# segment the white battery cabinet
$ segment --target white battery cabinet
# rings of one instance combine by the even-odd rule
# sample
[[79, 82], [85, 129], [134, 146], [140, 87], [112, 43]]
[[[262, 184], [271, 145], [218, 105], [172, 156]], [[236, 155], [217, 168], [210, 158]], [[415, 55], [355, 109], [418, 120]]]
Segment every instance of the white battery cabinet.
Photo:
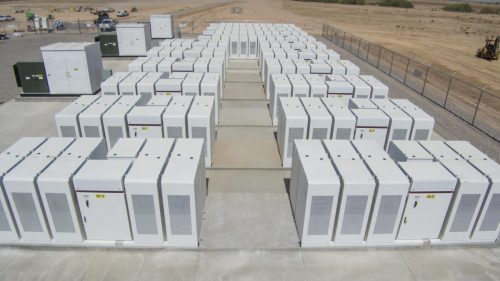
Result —
[[[299, 59], [309, 60], [313, 60], [316, 59], [316, 55], [312, 50], [308, 49], [304, 49], [299, 52]], [[313, 73], [312, 71], [311, 73]]]
[[164, 95], [154, 95], [156, 96], [152, 96], [146, 104], [148, 106], [163, 106], [165, 107], [169, 105], [172, 99], [172, 96]]
[[59, 137], [81, 137], [81, 133], [78, 118], [79, 114], [87, 108], [91, 104], [97, 100], [101, 96], [82, 96], [72, 103], [57, 113], [55, 115], [55, 121]]
[[388, 149], [388, 153], [394, 160], [398, 162], [417, 161], [434, 161], [434, 157], [416, 141], [402, 140], [404, 141], [392, 141], [389, 145]]
[[151, 33], [150, 28], [148, 24], [136, 23], [120, 23], [116, 25], [116, 29], [119, 51], [119, 56], [146, 56], [148, 51], [151, 47]]
[[136, 95], [138, 94], [137, 89], [137, 83], [148, 73], [142, 72], [132, 72], [132, 73], [120, 82], [118, 86], [119, 86], [120, 95]]
[[457, 159], [441, 159], [441, 164], [458, 179], [458, 183], [455, 188], [452, 202], [440, 236], [441, 242], [449, 242], [453, 243], [460, 242], [469, 242], [472, 231], [489, 186], [489, 181], [487, 177], [482, 174], [464, 159], [459, 158]]
[[54, 95], [67, 94], [72, 95], [93, 94], [99, 91], [102, 80], [102, 73], [103, 67], [99, 43], [81, 42], [70, 42], [66, 43], [56, 43], [41, 47], [41, 51], [44, 63], [50, 94]]
[[345, 73], [343, 71], [341, 72], [334, 71], [330, 65], [323, 60], [321, 60], [313, 59], [310, 63], [310, 73], [313, 74], [341, 74]]
[[300, 74], [287, 74], [288, 78], [291, 84], [292, 90], [291, 96], [294, 97], [309, 97], [310, 89], [309, 85], [302, 75]]
[[270, 100], [270, 87], [271, 81], [272, 79], [271, 74], [278, 74], [282, 73], [281, 69], [281, 65], [278, 59], [266, 59], [265, 62], [263, 74], [264, 83], [265, 87], [266, 98]]
[[111, 106], [107, 112], [103, 114], [102, 118], [102, 122], [106, 138], [106, 143], [108, 148], [112, 148], [119, 138], [125, 138], [129, 136], [127, 119], [126, 117], [128, 112], [137, 104], [140, 99], [140, 96], [122, 96], [115, 104]]
[[244, 33], [246, 34], [240, 34], [239, 39], [239, 41], [238, 58], [247, 59], [248, 59], [248, 49], [249, 41], [248, 34]]
[[373, 140], [354, 140], [353, 139], [352, 144], [363, 160], [364, 159], [375, 159], [379, 160], [392, 159], [389, 155], [384, 149], [377, 141]]
[[162, 117], [166, 107], [161, 106], [135, 106], [127, 115], [128, 128], [129, 132], [129, 137], [134, 138], [163, 138]]
[[163, 115], [163, 129], [165, 138], [187, 138], [188, 136], [187, 114], [190, 109], [193, 97], [189, 96], [174, 96], [170, 104], [166, 109]]
[[217, 73], [205, 73], [202, 81], [200, 86], [201, 96], [210, 96], [214, 97], [215, 101], [214, 109], [215, 111], [215, 124], [218, 125], [219, 123], [219, 114], [221, 103], [222, 98], [223, 80], [221, 80], [221, 74]]
[[160, 51], [159, 49], [158, 56], [161, 57], [166, 58], [170, 58], [171, 56], [171, 54], [174, 48], [172, 47], [166, 46], [162, 46], [161, 44], [162, 47]]
[[[310, 64], [306, 61], [302, 59], [292, 59], [292, 61], [294, 64], [296, 69], [296, 73], [301, 74], [309, 74], [311, 73]], [[312, 75], [310, 76], [314, 76], [318, 77], [316, 75]]]
[[327, 98], [323, 98], [322, 101], [325, 106], [329, 112], [332, 116], [332, 121], [333, 121], [331, 133], [331, 138], [338, 140], [353, 140], [354, 136], [356, 124], [356, 118], [352, 112], [345, 106], [343, 101], [337, 99]]
[[353, 146], [350, 140], [323, 140], [323, 145], [328, 153], [330, 159], [348, 158], [351, 159], [360, 159], [360, 157], [358, 153]]
[[446, 141], [445, 144], [451, 148], [462, 157], [467, 160], [471, 160], [476, 159], [481, 160], [485, 160], [489, 159], [489, 157], [471, 144], [467, 141]]
[[306, 74], [302, 75], [309, 85], [309, 87], [310, 91], [308, 96], [310, 97], [323, 98], [327, 96], [328, 88], [323, 78], [317, 75]]
[[390, 119], [389, 129], [385, 145], [384, 147], [387, 149], [391, 141], [396, 140], [409, 140], [410, 136], [412, 124], [412, 119], [402, 110], [387, 99], [372, 99], [371, 101], [381, 109]]
[[164, 58], [157, 57], [153, 57], [151, 58], [143, 64], [142, 69], [142, 71], [147, 72], [158, 72], [158, 65]]
[[230, 58], [234, 59], [238, 58], [239, 50], [239, 38], [238, 34], [231, 34], [230, 39], [230, 50], [229, 48], [230, 54]]
[[73, 138], [50, 138], [3, 177], [3, 185], [15, 219], [22, 242], [49, 243], [51, 240], [51, 234], [46, 221], [46, 216], [43, 210], [43, 205], [37, 184], [37, 179], [40, 174], [51, 165], [56, 158], [76, 139]]
[[391, 101], [399, 107], [413, 119], [412, 131], [409, 138], [412, 140], [430, 140], [433, 130], [435, 122], [433, 117], [429, 115], [421, 109], [409, 101], [405, 99], [391, 99]]
[[193, 72], [194, 70], [194, 64], [196, 59], [194, 58], [185, 58], [185, 59], [177, 61], [172, 64], [172, 71], [175, 72]]
[[305, 139], [307, 135], [308, 123], [308, 117], [299, 99], [290, 97], [283, 97], [281, 100], [278, 115], [278, 123], [277, 134], [278, 146], [280, 153], [283, 167], [291, 167], [292, 161], [294, 140], [299, 139]]
[[151, 37], [154, 39], [160, 39], [173, 38], [175, 37], [174, 28], [174, 20], [172, 15], [151, 15], [150, 17], [151, 31]]
[[142, 72], [143, 70], [143, 65], [151, 59], [153, 58], [151, 57], [139, 57], [130, 62], [128, 66], [128, 71], [131, 72]]
[[393, 160], [388, 159], [365, 159], [365, 163], [373, 175], [376, 181], [376, 189], [371, 212], [370, 221], [366, 237], [366, 244], [371, 245], [393, 245], [395, 241], [410, 184], [409, 180]]
[[155, 87], [156, 95], [171, 96], [181, 96], [182, 94], [182, 86], [184, 79], [178, 78], [169, 78], [163, 79], [164, 78], [160, 79], [156, 82]]
[[200, 94], [200, 85], [203, 78], [204, 73], [188, 73], [182, 85], [182, 95], [187, 96], [199, 96]]
[[295, 65], [291, 59], [280, 59], [279, 61], [281, 65], [282, 73], [285, 74], [291, 74], [296, 73], [296, 70]]
[[162, 176], [161, 181], [162, 200], [164, 208], [164, 215], [167, 237], [167, 244], [170, 246], [175, 246], [198, 247], [203, 213], [207, 192], [206, 177], [203, 146], [203, 140], [199, 139], [177, 139], [169, 161]]
[[415, 240], [420, 241], [428, 239], [438, 239], [445, 220], [457, 181], [455, 177], [438, 162], [429, 162], [411, 161], [409, 162], [401, 162], [399, 165], [405, 174], [409, 177], [411, 185], [402, 219], [398, 233], [397, 240]]
[[159, 62], [157, 66], [158, 72], [162, 72], [168, 74], [166, 75], [170, 75], [173, 71], [172, 66], [178, 60], [177, 58], [167, 57], [160, 62]]
[[[126, 192], [128, 210], [131, 225], [134, 244], [139, 245], [160, 245], [164, 244], [166, 239], [164, 231], [163, 220], [163, 208], [161, 202], [161, 195], [159, 183], [163, 172], [174, 144], [174, 139], [148, 139], [143, 151], [134, 162], [126, 176], [124, 181]], [[154, 149], [145, 148], [149, 146]]]
[[49, 166], [45, 171], [41, 173], [37, 180], [37, 184], [47, 221], [52, 237], [52, 243], [59, 244], [82, 244], [85, 239], [85, 236], [72, 180], [73, 176], [88, 159], [104, 159], [107, 150], [104, 140], [100, 138], [80, 138], [70, 145], [67, 150]]
[[377, 109], [378, 107], [377, 105], [373, 103], [371, 99], [354, 98], [350, 98], [348, 101], [348, 105], [350, 109]]
[[476, 242], [495, 242], [497, 239], [500, 232], [500, 166], [494, 160], [488, 160], [472, 159], [468, 161], [489, 179], [489, 186], [485, 198], [482, 203], [481, 211], [477, 218], [471, 238], [471, 241]]
[[101, 83], [101, 93], [104, 95], [118, 95], [120, 94], [118, 86], [120, 82], [124, 80], [129, 74], [130, 76], [130, 72], [116, 72], [111, 76], [107, 79]]
[[[225, 81], [226, 73], [226, 68], [224, 60], [224, 58], [211, 58], [210, 61], [210, 63], [208, 67], [208, 72], [213, 73], [219, 73], [221, 76], [221, 81]], [[222, 84], [221, 88], [223, 86]]]
[[289, 80], [286, 74], [272, 74], [270, 77], [270, 85], [269, 106], [270, 114], [273, 125], [277, 125], [278, 121], [277, 110], [279, 107], [280, 97], [289, 97], [291, 94], [292, 88]]
[[[296, 148], [298, 157], [293, 160], [299, 162], [298, 176], [292, 178], [297, 181], [297, 191], [296, 206], [294, 214], [295, 221], [301, 247], [327, 246], [331, 245], [334, 226], [339, 198], [340, 185], [340, 181], [335, 171], [333, 166], [324, 150], [320, 153], [315, 152], [316, 149], [309, 150], [307, 144], [301, 143], [296, 143]], [[321, 148], [321, 142], [314, 142], [318, 147]]]
[[351, 111], [355, 116], [357, 121], [356, 126], [354, 137], [355, 140], [359, 139], [364, 140], [375, 140], [383, 147], [386, 141], [389, 124], [389, 117], [383, 113], [380, 109], [352, 109]]
[[161, 72], [152, 72], [148, 73], [136, 84], [138, 96], [139, 94], [144, 100], [148, 100], [152, 98], [156, 93], [156, 84], [158, 80], [164, 78], [168, 78], [168, 74]]
[[23, 137], [0, 153], [0, 156], [7, 156], [18, 157], [23, 158], [28, 155], [32, 152], [48, 139], [44, 137]]
[[122, 160], [133, 160], [137, 158], [145, 143], [147, 139], [141, 138], [120, 138], [116, 143], [107, 153], [107, 159]]
[[77, 194], [77, 198], [86, 235], [87, 243], [95, 241], [104, 241], [113, 243], [119, 241], [128, 241], [132, 240], [126, 202], [124, 183], [125, 177], [133, 161], [127, 160], [88, 160], [75, 175], [73, 178], [73, 183]]
[[165, 47], [161, 46], [157, 46], [150, 48], [147, 52], [147, 57], [159, 57], [159, 52]]
[[372, 89], [370, 85], [369, 85], [357, 75], [343, 75], [343, 78], [353, 86], [354, 90], [353, 97], [356, 98], [370, 98]]
[[301, 98], [301, 101], [307, 114], [309, 118], [308, 134], [307, 139], [329, 139], [331, 135], [332, 121], [332, 117], [328, 111], [319, 98], [313, 98], [309, 97], [307, 98]]
[[191, 107], [187, 115], [188, 131], [188, 138], [197, 138], [204, 139], [204, 145], [203, 149], [205, 152], [205, 164], [209, 167], [212, 165], [213, 151], [215, 143], [215, 109], [214, 111], [215, 101], [214, 97], [206, 96], [198, 96], [193, 99]]
[[338, 62], [344, 66], [346, 70], [345, 73], [347, 75], [359, 75], [360, 71], [360, 68], [350, 61], [348, 60], [338, 60]]
[[201, 57], [202, 53], [203, 47], [193, 47], [190, 49], [186, 49], [183, 54], [183, 57], [186, 58], [197, 58]]
[[340, 177], [342, 184], [340, 194], [341, 194], [339, 212], [333, 240], [335, 245], [360, 245], [364, 243], [367, 226], [376, 185], [375, 179], [365, 165], [362, 160], [349, 158], [338, 158], [332, 160]]
[[194, 64], [194, 72], [205, 73], [205, 72], [209, 72], [209, 65], [211, 58], [209, 57], [199, 57], [201, 58], [197, 58]]
[[349, 101], [353, 96], [354, 89], [353, 87], [349, 82], [343, 81], [325, 81], [326, 85], [328, 86], [327, 97], [341, 100], [345, 105], [349, 105]]
[[347, 69], [343, 64], [338, 61], [340, 60], [327, 60], [323, 61], [331, 68], [331, 71], [327, 74], [339, 74], [344, 75], [346, 74], [348, 70]]
[[371, 93], [370, 97], [373, 99], [383, 99], [388, 98], [389, 94], [389, 88], [375, 77], [371, 75], [359, 75], [360, 78], [368, 84], [371, 88]]
[[455, 159], [460, 158], [460, 155], [456, 153], [453, 149], [446, 145], [447, 144], [443, 141], [419, 141], [419, 144], [432, 155], [438, 161], [442, 160], [443, 159]]
[[78, 116], [82, 137], [96, 137], [103, 138], [105, 137], [105, 133], [102, 122], [102, 115], [116, 102], [120, 99], [120, 96], [101, 96], [97, 101], [92, 104]]

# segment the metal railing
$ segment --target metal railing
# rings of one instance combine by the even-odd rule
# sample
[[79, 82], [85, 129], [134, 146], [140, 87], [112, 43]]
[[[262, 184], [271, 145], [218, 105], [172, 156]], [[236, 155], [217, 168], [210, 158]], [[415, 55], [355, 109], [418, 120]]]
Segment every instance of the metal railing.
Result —
[[381, 46], [326, 24], [323, 24], [322, 37], [339, 46], [384, 72], [413, 90], [439, 105], [497, 141], [500, 141], [500, 97], [481, 88], [457, 78], [452, 75], [417, 61]]

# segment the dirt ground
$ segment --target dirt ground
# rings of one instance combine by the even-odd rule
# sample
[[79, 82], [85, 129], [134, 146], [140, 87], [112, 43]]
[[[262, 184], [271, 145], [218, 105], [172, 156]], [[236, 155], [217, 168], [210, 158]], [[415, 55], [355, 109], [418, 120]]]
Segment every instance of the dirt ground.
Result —
[[[242, 0], [231, 2], [219, 0], [156, 0], [138, 1], [131, 0], [106, 2], [93, 0], [52, 1], [43, 0], [23, 1], [0, 2], [0, 14], [10, 14], [20, 19], [24, 18], [24, 14], [12, 14], [15, 8], [29, 9], [40, 15], [52, 14], [57, 20], [70, 21], [91, 21], [96, 17], [87, 12], [74, 12], [73, 9], [79, 6], [101, 7], [108, 6], [118, 9], [129, 10], [133, 7], [137, 7], [139, 11], [126, 18], [121, 18], [122, 21], [146, 21], [151, 13], [178, 13], [177, 22], [184, 22], [192, 26], [191, 31], [201, 31], [210, 20], [244, 20], [295, 23], [310, 32], [321, 33], [321, 23], [327, 23], [371, 41], [382, 45], [422, 62], [447, 71], [455, 75], [500, 96], [500, 61], [490, 62], [478, 59], [474, 56], [476, 49], [483, 46], [485, 35], [500, 35], [500, 15], [485, 15], [444, 12], [440, 9], [445, 3], [441, 0], [427, 0], [415, 1], [415, 9], [388, 8], [371, 5], [359, 6], [319, 3], [310, 3], [287, 0]], [[243, 12], [239, 14], [232, 14], [230, 7], [241, 7]], [[213, 8], [216, 3], [228, 2], [226, 4]], [[63, 11], [53, 11], [59, 7]]]

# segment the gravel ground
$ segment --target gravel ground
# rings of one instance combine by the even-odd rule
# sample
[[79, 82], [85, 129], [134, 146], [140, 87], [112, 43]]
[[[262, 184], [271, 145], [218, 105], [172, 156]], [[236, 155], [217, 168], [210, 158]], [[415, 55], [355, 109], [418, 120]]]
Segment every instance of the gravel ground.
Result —
[[18, 97], [20, 93], [20, 88], [18, 88], [16, 82], [12, 66], [17, 62], [41, 61], [40, 47], [49, 44], [61, 41], [69, 42], [74, 41], [94, 41], [94, 34], [45, 34], [41, 35], [33, 34], [27, 34], [21, 39], [12, 39], [4, 41], [0, 41], [0, 92], [0, 103]]

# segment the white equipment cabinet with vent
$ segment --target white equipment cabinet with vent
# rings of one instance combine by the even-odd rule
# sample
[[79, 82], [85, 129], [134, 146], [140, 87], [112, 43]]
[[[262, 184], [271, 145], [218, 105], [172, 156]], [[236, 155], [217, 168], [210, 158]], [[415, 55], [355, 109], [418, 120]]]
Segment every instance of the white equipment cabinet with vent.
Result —
[[41, 51], [44, 63], [50, 94], [57, 95], [61, 94], [72, 95], [93, 94], [99, 91], [102, 80], [102, 75], [103, 67], [99, 43], [79, 42], [70, 42], [66, 43], [56, 43], [41, 47]]
[[349, 60], [338, 60], [338, 62], [344, 66], [346, 70], [345, 69], [345, 74], [348, 75], [359, 75], [361, 69]]
[[148, 73], [142, 72], [132, 72], [131, 74], [124, 79], [119, 83], [119, 89], [120, 95], [136, 95], [138, 94], [137, 89], [137, 83]]
[[78, 116], [79, 120], [80, 128], [81, 134], [82, 132], [82, 137], [98, 137], [103, 138], [105, 137], [105, 133], [102, 122], [102, 115], [116, 102], [120, 99], [120, 96], [101, 96], [97, 101], [92, 104]]
[[221, 80], [221, 75], [218, 73], [205, 73], [202, 81], [200, 86], [201, 96], [210, 96], [214, 97], [215, 101], [214, 109], [215, 111], [215, 124], [218, 125], [219, 123], [219, 114], [221, 103], [222, 96], [223, 80]]
[[198, 96], [193, 99], [191, 107], [187, 115], [188, 133], [189, 138], [200, 138], [205, 140], [204, 144], [205, 158], [205, 163], [209, 168], [212, 164], [213, 150], [215, 143], [215, 119], [214, 104], [215, 100], [214, 97], [204, 96]]
[[482, 204], [482, 208], [478, 217], [471, 237], [471, 241], [476, 242], [492, 242], [496, 241], [500, 232], [500, 165], [492, 160], [472, 159], [468, 161], [490, 180], [486, 196]]
[[174, 96], [168, 107], [167, 107], [163, 116], [163, 129], [165, 138], [187, 138], [188, 134], [187, 115], [194, 97], [188, 96]]
[[339, 174], [342, 183], [339, 213], [333, 240], [335, 245], [361, 245], [364, 243], [367, 226], [376, 185], [375, 179], [365, 165], [362, 160], [349, 158], [332, 159], [334, 164]]
[[271, 79], [270, 84], [270, 92], [269, 107], [271, 118], [273, 125], [277, 125], [278, 122], [277, 111], [279, 107], [280, 97], [289, 97], [291, 94], [292, 88], [290, 83], [286, 74], [272, 74], [270, 78]]
[[356, 118], [353, 114], [341, 100], [328, 98], [323, 98], [322, 101], [329, 112], [332, 116], [333, 125], [332, 128], [332, 134], [331, 132], [332, 139], [343, 140], [353, 140], [354, 136], [356, 124]]
[[134, 138], [163, 138], [162, 117], [166, 107], [161, 106], [135, 106], [127, 115], [128, 128], [129, 132], [129, 137]]
[[429, 115], [409, 101], [405, 99], [391, 99], [391, 101], [399, 107], [413, 119], [412, 131], [409, 138], [412, 140], [430, 140], [433, 130], [435, 122], [433, 117]]
[[446, 141], [446, 145], [448, 146], [456, 152], [462, 157], [467, 160], [472, 160], [476, 159], [481, 160], [485, 160], [489, 159], [489, 157], [471, 144], [467, 141]]
[[129, 160], [88, 160], [76, 174], [73, 179], [74, 187], [77, 192], [77, 196], [87, 240], [87, 242], [98, 241], [107, 241], [111, 242], [120, 241], [128, 241], [132, 240], [126, 202], [124, 185], [123, 184], [125, 176], [133, 162]]
[[460, 158], [460, 155], [457, 153], [451, 148], [443, 141], [432, 140], [430, 141], [419, 141], [419, 144], [431, 154], [438, 161], [442, 160], [443, 159], [453, 159]]
[[133, 160], [137, 158], [143, 147], [147, 139], [141, 138], [120, 138], [116, 143], [107, 153], [107, 159], [124, 160]]
[[410, 183], [408, 179], [395, 162], [389, 158], [384, 160], [380, 159], [364, 158], [365, 162], [369, 169], [373, 174], [376, 181], [376, 189], [371, 214], [369, 227], [367, 231], [366, 244], [371, 245], [393, 245], [396, 239], [396, 237], [409, 188]]
[[310, 98], [301, 98], [301, 101], [307, 114], [309, 118], [308, 135], [307, 139], [330, 139], [331, 134], [332, 122], [332, 117], [319, 98]]
[[353, 96], [354, 89], [352, 85], [348, 82], [344, 81], [327, 81], [325, 82], [328, 87], [327, 97], [329, 98], [342, 100], [345, 105], [348, 105], [349, 101]]
[[353, 97], [358, 98], [370, 98], [371, 93], [372, 89], [371, 89], [370, 85], [369, 85], [357, 75], [343, 75], [344, 78], [347, 82], [351, 83], [354, 88], [354, 90]]
[[17, 227], [15, 220], [12, 213], [11, 205], [8, 200], [3, 183], [3, 177], [17, 165], [27, 156], [31, 154], [36, 149], [46, 141], [46, 138], [32, 137], [23, 137], [0, 154], [0, 229], [0, 241], [4, 242], [13, 241], [18, 241], [19, 239]]
[[489, 186], [489, 181], [487, 177], [482, 174], [475, 168], [465, 160], [460, 158], [456, 159], [441, 159], [441, 164], [458, 179], [458, 183], [454, 191], [454, 196], [440, 236], [441, 242], [449, 242], [453, 243], [460, 242], [469, 242], [471, 234]]
[[203, 145], [203, 140], [199, 139], [178, 139], [172, 152], [169, 162], [166, 167], [161, 179], [162, 200], [164, 208], [164, 215], [167, 237], [167, 244], [170, 246], [178, 246], [197, 247], [199, 242], [203, 212], [207, 193], [206, 176], [205, 169]]
[[[298, 141], [295, 144], [296, 149], [294, 163], [299, 161], [296, 172], [298, 175], [292, 178], [298, 182], [293, 185], [297, 185], [296, 205], [294, 216], [299, 239], [302, 247], [321, 246], [327, 246], [331, 245], [334, 226], [339, 198], [340, 185], [340, 181], [328, 156], [321, 146], [321, 141], [311, 142]], [[317, 148], [321, 149], [319, 152]]]
[[143, 70], [143, 65], [151, 59], [151, 57], [139, 57], [130, 62], [128, 66], [128, 71], [131, 72], [142, 72]]
[[163, 219], [160, 188], [159, 183], [162, 174], [174, 145], [174, 139], [148, 139], [143, 149], [138, 157], [134, 162], [130, 170], [125, 178], [125, 185], [128, 209], [134, 242], [137, 245], [159, 245], [164, 244], [166, 239], [163, 224]]
[[393, 141], [389, 144], [388, 153], [394, 160], [398, 162], [417, 161], [434, 161], [435, 158], [424, 148], [416, 141], [402, 140], [404, 141]]
[[386, 139], [390, 120], [388, 116], [383, 113], [380, 109], [351, 109], [352, 113], [356, 116], [356, 127], [354, 137], [355, 140], [359, 139], [364, 140], [375, 140], [383, 147], [385, 144]]
[[173, 64], [178, 60], [177, 58], [167, 57], [166, 56], [157, 66], [158, 72], [163, 72], [169, 75], [173, 72], [172, 67]]
[[182, 90], [183, 78], [169, 78], [167, 79], [160, 79], [156, 82], [155, 87], [156, 95], [178, 96], [182, 96]]
[[150, 28], [148, 24], [138, 23], [120, 23], [116, 25], [116, 29], [119, 51], [119, 56], [146, 56], [148, 51], [151, 47], [151, 35]]
[[158, 72], [158, 64], [165, 58], [157, 57], [153, 57], [151, 58], [143, 64], [142, 69], [142, 71], [147, 72]]
[[80, 113], [97, 100], [101, 96], [96, 96], [82, 96], [59, 112], [55, 114], [55, 120], [58, 133], [59, 137], [81, 137], [82, 133], [80, 130], [79, 117]]
[[288, 78], [292, 88], [292, 92], [291, 96], [296, 97], [309, 97], [310, 89], [309, 85], [302, 75], [300, 74], [287, 74]]
[[172, 15], [151, 15], [150, 17], [151, 29], [151, 37], [154, 39], [168, 39], [173, 38], [175, 37], [174, 28], [174, 20]]
[[[270, 100], [271, 101], [272, 100], [270, 91], [272, 76], [271, 74], [280, 74], [282, 71], [281, 65], [278, 59], [274, 59], [270, 58], [271, 59], [266, 59], [264, 63], [265, 63], [264, 67], [263, 76], [265, 88], [266, 98]], [[282, 76], [280, 77], [285, 77], [286, 79], [286, 76]], [[282, 79], [284, 78], [279, 78]], [[290, 88], [291, 90], [291, 85]]]
[[309, 97], [324, 98], [327, 96], [328, 87], [325, 82], [323, 78], [317, 75], [306, 74], [302, 75], [309, 85], [310, 89]]
[[352, 109], [377, 109], [378, 107], [377, 105], [373, 103], [371, 99], [354, 98], [350, 98], [347, 103], [349, 108]]
[[282, 161], [283, 167], [291, 167], [293, 152], [293, 144], [295, 139], [305, 139], [307, 135], [308, 123], [308, 117], [299, 98], [283, 97], [281, 100], [278, 115], [278, 123], [277, 134], [278, 146]]
[[147, 57], [159, 57], [160, 50], [161, 51], [164, 47], [162, 46], [157, 46], [150, 48], [147, 52]]
[[30, 155], [3, 177], [3, 183], [18, 229], [20, 236], [22, 242], [49, 243], [52, 238], [46, 219], [38, 187], [36, 182], [39, 175], [52, 164], [57, 157], [76, 139], [73, 138], [50, 138], [45, 142]]
[[450, 205], [455, 187], [457, 183], [457, 179], [438, 162], [409, 161], [411, 162], [400, 162], [399, 165], [405, 174], [409, 177], [411, 185], [397, 238], [397, 240], [408, 241], [420, 241], [430, 239], [438, 239]]
[[373, 99], [372, 102], [378, 106], [385, 114], [389, 116], [390, 120], [389, 129], [387, 136], [386, 142], [384, 147], [387, 149], [391, 141], [396, 140], [408, 140], [410, 136], [412, 124], [412, 119], [403, 111], [387, 99]]
[[137, 86], [137, 92], [144, 100], [148, 100], [153, 97], [156, 93], [156, 84], [158, 80], [164, 78], [168, 78], [168, 74], [161, 72], [150, 72], [145, 75], [144, 78], [139, 81], [136, 86]]
[[103, 159], [106, 155], [107, 151], [105, 141], [101, 138], [80, 138], [70, 145], [62, 155], [54, 161], [52, 165], [45, 170], [37, 179], [37, 183], [47, 220], [52, 236], [52, 243], [61, 244], [80, 244], [84, 242], [85, 236], [75, 191], [73, 185], [73, 177], [85, 162], [89, 159]]
[[118, 95], [120, 94], [118, 86], [120, 82], [124, 80], [127, 76], [131, 74], [131, 72], [116, 72], [111, 76], [101, 83], [101, 93], [104, 95]]
[[199, 96], [200, 94], [200, 85], [203, 78], [204, 73], [188, 73], [182, 85], [182, 95], [187, 96]]
[[371, 75], [359, 75], [360, 78], [368, 84], [371, 88], [371, 93], [370, 97], [373, 99], [383, 99], [388, 98], [389, 94], [389, 88], [375, 77]]
[[112, 148], [118, 139], [128, 137], [129, 135], [126, 115], [132, 109], [139, 100], [141, 96], [122, 96], [115, 104], [111, 106], [107, 112], [103, 114], [102, 119], [103, 124], [106, 137], [106, 141], [108, 148]]
[[381, 160], [388, 159], [392, 158], [389, 155], [377, 141], [371, 140], [353, 140], [352, 143], [356, 150], [363, 159], [374, 159]]
[[350, 140], [323, 140], [323, 145], [325, 148], [331, 160], [332, 159], [344, 158], [355, 159], [361, 159], [358, 153], [353, 146]]

